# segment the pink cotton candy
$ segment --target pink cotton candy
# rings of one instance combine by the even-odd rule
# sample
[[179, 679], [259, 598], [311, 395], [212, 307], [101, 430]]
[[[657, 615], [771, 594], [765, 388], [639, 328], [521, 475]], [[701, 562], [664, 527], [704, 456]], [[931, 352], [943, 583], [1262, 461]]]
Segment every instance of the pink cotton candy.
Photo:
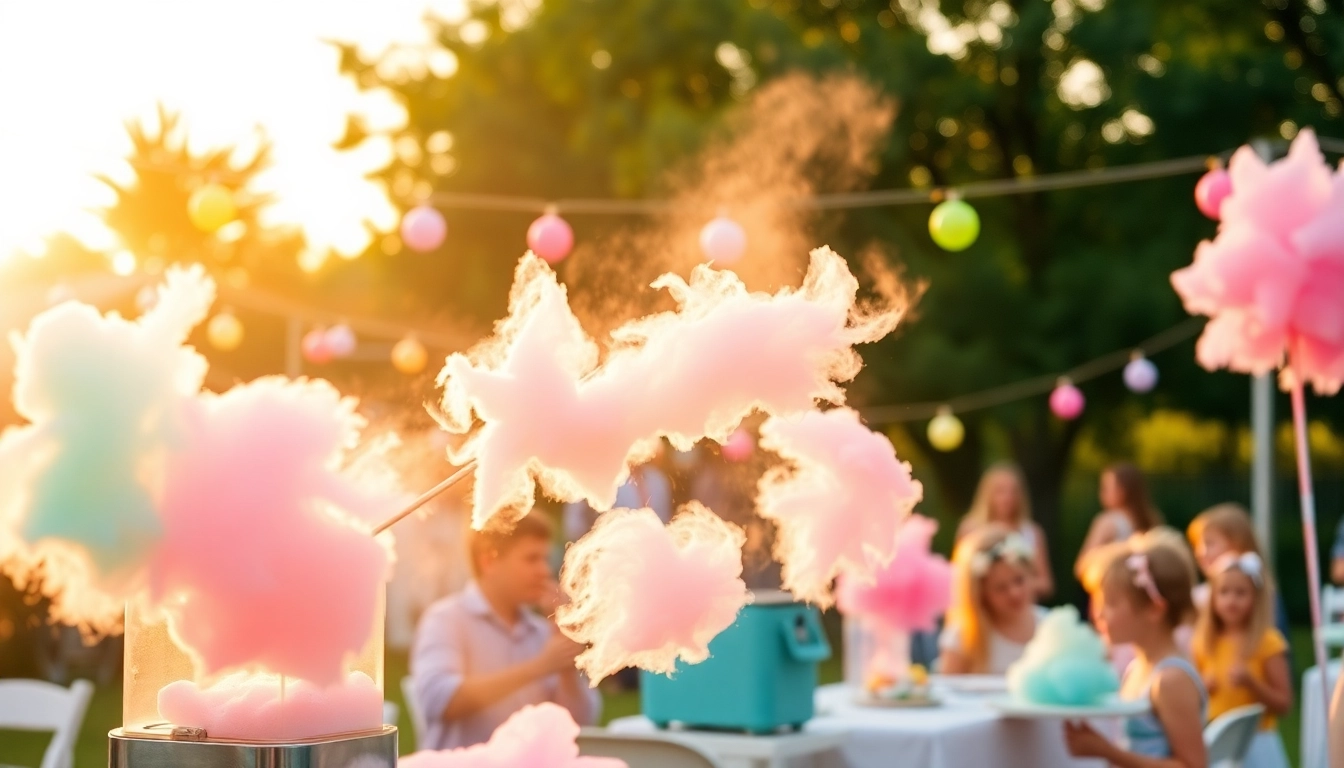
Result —
[[933, 631], [938, 617], [945, 612], [950, 602], [952, 577], [951, 566], [945, 558], [930, 551], [930, 544], [938, 526], [934, 520], [918, 515], [911, 515], [905, 519], [896, 535], [895, 555], [889, 564], [878, 572], [872, 583], [847, 574], [842, 575], [838, 589], [838, 607], [844, 614], [862, 617], [887, 630], [896, 632]]
[[747, 539], [743, 531], [694, 501], [683, 507], [666, 527], [652, 510], [615, 509], [599, 516], [592, 530], [567, 550], [559, 580], [571, 602], [557, 610], [557, 625], [573, 640], [591, 646], [577, 658], [577, 666], [587, 672], [593, 684], [624, 667], [638, 667], [652, 672], [671, 673], [678, 658], [694, 664], [708, 658], [708, 642], [731, 624], [749, 596], [742, 578], [741, 548]]
[[347, 656], [359, 652], [369, 639], [389, 565], [387, 542], [369, 536], [371, 523], [395, 507], [397, 499], [390, 490], [372, 486], [338, 470], [356, 444], [362, 422], [351, 399], [344, 398], [327, 382], [267, 377], [200, 400], [191, 415], [186, 446], [169, 461], [163, 504], [164, 540], [151, 569], [151, 595], [166, 611], [174, 637], [193, 655], [202, 676], [242, 667], [302, 678], [321, 686], [341, 681]]
[[1313, 132], [1303, 129], [1283, 160], [1266, 165], [1249, 146], [1237, 150], [1228, 166], [1233, 189], [1221, 206], [1221, 223], [1216, 238], [1198, 245], [1193, 264], [1172, 274], [1172, 282], [1189, 312], [1212, 317], [1197, 345], [1197, 359], [1206, 368], [1262, 374], [1290, 362], [1284, 373], [1284, 385], [1299, 377], [1324, 395], [1334, 393], [1344, 380], [1344, 277], [1344, 171], [1332, 172], [1320, 152]]
[[291, 741], [381, 729], [383, 694], [367, 675], [352, 671], [342, 684], [322, 688], [301, 680], [286, 680], [282, 694], [279, 676], [239, 673], [228, 676], [203, 689], [190, 681], [173, 682], [159, 691], [158, 703], [160, 716], [175, 726], [203, 727], [211, 739], [236, 739], [250, 741]]
[[802, 286], [772, 294], [749, 293], [737, 275], [698, 265], [687, 282], [667, 274], [652, 285], [669, 290], [679, 309], [634, 321], [614, 331], [607, 359], [579, 325], [553, 272], [539, 257], [525, 256], [517, 269], [509, 316], [497, 325], [495, 337], [466, 355], [452, 355], [438, 378], [444, 389], [442, 423], [447, 430], [472, 436], [449, 457], [456, 464], [477, 460], [474, 525], [478, 528], [504, 508], [515, 518], [532, 506], [537, 480], [546, 492], [566, 502], [584, 498], [597, 509], [610, 508], [631, 464], [649, 458], [662, 435], [683, 451], [705, 436], [723, 443], [751, 411], [797, 415], [821, 402], [842, 403], [845, 395], [837, 383], [851, 380], [863, 365], [852, 346], [881, 338], [896, 325], [896, 310], [865, 311], [856, 304], [858, 284], [842, 258], [827, 249], [817, 249]]
[[576, 741], [581, 730], [567, 710], [552, 702], [525, 707], [511, 715], [494, 733], [487, 743], [454, 750], [420, 751], [400, 758], [398, 768], [630, 768], [623, 760], [600, 757], [580, 757]]
[[888, 438], [861, 425], [857, 411], [839, 407], [824, 413], [815, 411], [794, 418], [772, 417], [760, 429], [762, 448], [778, 453], [790, 464], [770, 469], [760, 481], [757, 499], [758, 513], [779, 525], [774, 557], [783, 565], [783, 586], [800, 599], [826, 607], [833, 601], [829, 583], [843, 571], [861, 580], [871, 580], [876, 569], [891, 559], [898, 526], [922, 497], [922, 485], [911, 478], [909, 464], [899, 461]]

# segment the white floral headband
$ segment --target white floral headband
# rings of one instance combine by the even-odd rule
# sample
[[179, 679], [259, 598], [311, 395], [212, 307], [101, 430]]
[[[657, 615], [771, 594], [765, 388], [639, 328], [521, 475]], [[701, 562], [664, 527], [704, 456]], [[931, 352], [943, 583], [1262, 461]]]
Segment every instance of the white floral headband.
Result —
[[983, 577], [996, 561], [1010, 559], [1026, 563], [1032, 562], [1035, 554], [1032, 548], [1022, 536], [1016, 533], [1012, 533], [988, 549], [973, 556], [970, 563], [970, 572], [977, 578]]
[[1167, 602], [1160, 592], [1152, 576], [1147, 555], [1142, 553], [1136, 553], [1129, 556], [1125, 562], [1129, 570], [1133, 572], [1133, 583], [1145, 592], [1153, 603], [1160, 606], [1166, 606]]
[[1248, 576], [1257, 588], [1262, 588], [1264, 584], [1263, 562], [1259, 556], [1253, 552], [1227, 553], [1216, 560], [1213, 567], [1214, 571], [1220, 574], [1230, 570], [1237, 570]]

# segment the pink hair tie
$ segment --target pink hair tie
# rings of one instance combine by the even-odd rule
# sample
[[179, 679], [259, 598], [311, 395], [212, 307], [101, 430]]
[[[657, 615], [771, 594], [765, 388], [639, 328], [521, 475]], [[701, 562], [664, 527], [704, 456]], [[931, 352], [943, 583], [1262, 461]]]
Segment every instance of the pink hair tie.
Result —
[[1142, 553], [1136, 553], [1126, 558], [1126, 565], [1134, 574], [1133, 581], [1134, 585], [1144, 590], [1153, 603], [1162, 606], [1166, 606], [1167, 602], [1162, 596], [1153, 580], [1147, 556]]

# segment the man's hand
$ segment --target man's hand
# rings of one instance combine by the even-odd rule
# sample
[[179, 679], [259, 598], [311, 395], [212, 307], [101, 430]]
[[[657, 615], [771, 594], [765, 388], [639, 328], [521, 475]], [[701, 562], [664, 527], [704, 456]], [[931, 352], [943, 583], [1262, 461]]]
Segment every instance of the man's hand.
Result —
[[577, 643], [557, 631], [548, 640], [537, 658], [537, 662], [545, 674], [552, 674], [575, 668], [574, 660], [585, 649], [584, 645]]

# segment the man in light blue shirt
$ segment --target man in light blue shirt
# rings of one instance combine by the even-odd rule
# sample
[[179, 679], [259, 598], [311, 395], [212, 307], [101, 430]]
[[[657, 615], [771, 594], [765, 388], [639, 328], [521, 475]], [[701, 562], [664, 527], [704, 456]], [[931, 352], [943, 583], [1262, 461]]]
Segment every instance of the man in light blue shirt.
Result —
[[410, 661], [416, 714], [424, 720], [421, 749], [457, 748], [484, 742], [511, 714], [528, 705], [551, 702], [564, 706], [581, 726], [595, 723], [600, 709], [600, 698], [573, 664], [582, 646], [561, 635], [548, 618], [562, 599], [548, 566], [553, 527], [538, 511], [521, 519], [510, 532], [473, 532], [469, 535], [471, 564], [475, 578], [464, 590], [432, 605], [421, 619]]

